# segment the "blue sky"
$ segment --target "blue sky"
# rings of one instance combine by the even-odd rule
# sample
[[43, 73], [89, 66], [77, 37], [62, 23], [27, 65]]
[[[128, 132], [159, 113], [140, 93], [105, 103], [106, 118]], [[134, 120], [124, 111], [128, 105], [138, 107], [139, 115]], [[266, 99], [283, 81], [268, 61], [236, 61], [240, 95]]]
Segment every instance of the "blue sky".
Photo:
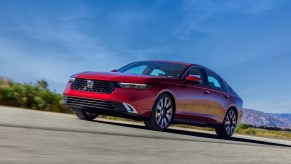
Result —
[[244, 106], [267, 112], [280, 113], [291, 113], [291, 50], [291, 1], [287, 0], [227, 0], [223, 1], [211, 0], [190, 0], [186, 1], [180, 0], [161, 0], [157, 1], [145, 0], [91, 0], [84, 1], [62, 0], [12, 0], [6, 1], [0, 0], [0, 75], [5, 76], [20, 82], [29, 82], [44, 79], [48, 81], [51, 89], [61, 93], [70, 75], [82, 71], [107, 71], [137, 60], [162, 59], [184, 61], [204, 65], [214, 70], [228, 81], [244, 100]]

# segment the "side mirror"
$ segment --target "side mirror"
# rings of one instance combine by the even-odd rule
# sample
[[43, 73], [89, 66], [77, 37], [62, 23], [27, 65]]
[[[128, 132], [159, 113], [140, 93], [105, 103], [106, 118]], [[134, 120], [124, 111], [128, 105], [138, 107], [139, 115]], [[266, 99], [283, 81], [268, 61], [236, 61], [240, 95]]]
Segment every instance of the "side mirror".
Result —
[[115, 69], [111, 70], [111, 72], [118, 72], [116, 71], [118, 70]]
[[202, 80], [200, 80], [202, 79], [192, 75], [189, 75], [186, 79], [185, 81], [188, 82], [198, 84], [200, 84]]

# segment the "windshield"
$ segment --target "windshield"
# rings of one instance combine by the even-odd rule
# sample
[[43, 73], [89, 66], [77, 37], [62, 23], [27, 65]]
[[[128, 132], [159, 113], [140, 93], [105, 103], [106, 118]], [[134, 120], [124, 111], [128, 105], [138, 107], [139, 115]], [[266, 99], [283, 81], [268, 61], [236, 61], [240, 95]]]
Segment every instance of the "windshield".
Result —
[[118, 72], [137, 75], [144, 75], [157, 76], [173, 78], [178, 78], [179, 76], [185, 68], [185, 66], [180, 64], [169, 63], [161, 62], [136, 62], [132, 63], [123, 67], [116, 72]]

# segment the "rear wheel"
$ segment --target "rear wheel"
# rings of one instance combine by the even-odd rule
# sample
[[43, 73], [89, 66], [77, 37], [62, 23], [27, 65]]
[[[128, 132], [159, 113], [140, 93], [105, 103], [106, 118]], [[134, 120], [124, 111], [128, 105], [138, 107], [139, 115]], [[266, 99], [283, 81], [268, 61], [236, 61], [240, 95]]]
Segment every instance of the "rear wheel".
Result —
[[75, 110], [74, 111], [75, 114], [79, 119], [84, 120], [90, 120], [88, 121], [95, 119], [98, 115], [99, 114], [87, 111], [81, 109], [77, 109]]
[[229, 109], [231, 110], [228, 110], [226, 114], [224, 119], [223, 124], [215, 129], [217, 134], [217, 135], [225, 137], [231, 137], [234, 133], [236, 127], [237, 121], [237, 117], [236, 113], [234, 109]]
[[146, 119], [144, 122], [147, 128], [154, 130], [162, 131], [169, 127], [169, 126], [171, 123], [173, 118], [174, 108], [173, 101], [170, 96], [166, 94], [161, 94], [157, 99], [154, 104], [150, 118]]

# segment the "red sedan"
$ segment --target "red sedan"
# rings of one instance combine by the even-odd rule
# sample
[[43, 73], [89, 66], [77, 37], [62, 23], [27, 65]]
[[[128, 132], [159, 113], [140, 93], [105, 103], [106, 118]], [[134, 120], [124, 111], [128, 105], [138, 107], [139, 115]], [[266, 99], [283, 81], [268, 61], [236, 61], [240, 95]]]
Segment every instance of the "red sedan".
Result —
[[232, 88], [217, 74], [211, 70], [203, 66], [187, 63], [167, 61], [139, 61], [127, 65], [117, 70], [110, 72], [85, 72], [76, 74], [71, 77], [63, 94], [64, 98], [64, 104], [72, 109], [78, 118], [86, 120], [93, 120], [100, 114], [143, 120], [147, 128], [161, 131], [166, 129], [172, 123], [179, 123], [214, 127], [218, 135], [228, 137], [232, 136], [236, 126], [242, 115], [242, 100]]

